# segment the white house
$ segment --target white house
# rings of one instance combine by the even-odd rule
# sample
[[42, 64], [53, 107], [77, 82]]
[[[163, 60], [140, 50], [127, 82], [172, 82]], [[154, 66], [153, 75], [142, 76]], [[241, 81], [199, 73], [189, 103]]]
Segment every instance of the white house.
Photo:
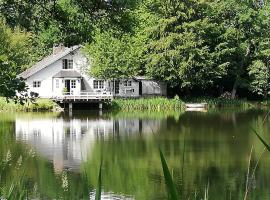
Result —
[[53, 48], [53, 53], [19, 75], [19, 77], [24, 78], [29, 88], [29, 91], [37, 93], [42, 98], [55, 98], [63, 96], [86, 95], [110, 95], [116, 97], [130, 97], [153, 96], [166, 96], [167, 91], [167, 87], [166, 83], [145, 78], [146, 77], [133, 77], [133, 78], [110, 81], [97, 79], [89, 75], [90, 68], [91, 66], [86, 57], [81, 51], [81, 46], [74, 46], [69, 48], [62, 46], [58, 46]]

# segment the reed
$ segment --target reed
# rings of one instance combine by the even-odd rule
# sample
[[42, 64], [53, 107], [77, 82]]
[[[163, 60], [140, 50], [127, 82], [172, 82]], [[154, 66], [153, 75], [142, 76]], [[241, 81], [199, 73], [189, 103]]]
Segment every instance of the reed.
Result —
[[174, 183], [170, 172], [166, 161], [164, 156], [161, 150], [159, 150], [160, 152], [160, 157], [162, 165], [163, 171], [164, 176], [167, 190], [168, 195], [168, 199], [171, 200], [177, 200], [179, 199], [178, 196], [175, 184]]
[[95, 200], [100, 200], [101, 198], [102, 183], [102, 162], [101, 160], [100, 168], [99, 168], [98, 183], [96, 191]]
[[267, 143], [257, 132], [256, 130], [252, 129], [252, 130], [258, 138], [269, 152], [270, 152], [270, 145], [268, 144]]
[[111, 102], [108, 106], [109, 109], [118, 110], [124, 110], [128, 111], [129, 110], [136, 110], [140, 111], [147, 110], [155, 111], [182, 110], [184, 109], [184, 105], [183, 101], [178, 98], [180, 97], [176, 97], [172, 99], [158, 97], [156, 98], [150, 98], [130, 99], [116, 99]]

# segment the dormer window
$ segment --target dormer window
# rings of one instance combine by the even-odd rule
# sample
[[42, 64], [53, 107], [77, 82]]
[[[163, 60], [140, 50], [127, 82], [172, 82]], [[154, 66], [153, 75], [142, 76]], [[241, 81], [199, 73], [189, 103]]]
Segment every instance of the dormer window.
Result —
[[62, 68], [65, 69], [73, 69], [73, 60], [71, 59], [63, 59], [62, 62]]

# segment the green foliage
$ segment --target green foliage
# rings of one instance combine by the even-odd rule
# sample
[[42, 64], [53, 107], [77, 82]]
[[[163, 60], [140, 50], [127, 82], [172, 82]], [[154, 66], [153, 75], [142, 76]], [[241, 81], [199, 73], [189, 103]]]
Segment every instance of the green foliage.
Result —
[[155, 98], [135, 99], [117, 99], [113, 100], [111, 104], [110, 103], [109, 108], [115, 109], [126, 110], [151, 110], [155, 111], [174, 110], [183, 110], [184, 108], [184, 104], [181, 100], [176, 98], [172, 99], [163, 98], [159, 97], [161, 98]]
[[268, 93], [270, 85], [269, 84], [269, 80], [270, 74], [269, 67], [266, 66], [262, 61], [258, 60], [256, 60], [250, 65], [248, 69], [249, 71], [249, 75], [251, 79], [250, 84], [250, 89], [254, 92], [260, 95], [262, 95], [266, 97]]
[[270, 152], [270, 148], [269, 144], [267, 144], [265, 140], [258, 134], [256, 130], [252, 129], [252, 130], [263, 144], [268, 151]]
[[135, 43], [134, 38], [128, 34], [124, 34], [119, 37], [120, 33], [115, 33], [112, 31], [108, 31], [103, 33], [99, 30], [96, 30], [94, 38], [94, 42], [86, 46], [84, 50], [90, 59], [91, 63], [91, 74], [96, 77], [101, 78], [111, 79], [116, 78], [126, 78], [135, 76], [140, 74], [140, 64], [138, 58], [141, 52], [140, 49], [140, 45]]
[[101, 160], [100, 168], [99, 168], [98, 183], [96, 190], [95, 200], [100, 200], [101, 198], [102, 183], [102, 162]]
[[5, 22], [0, 19], [0, 78], [1, 76], [0, 83], [0, 96], [4, 96], [6, 97], [13, 98], [17, 96], [15, 92], [21, 93], [25, 91], [25, 83], [21, 80], [17, 78], [18, 73], [19, 73], [30, 63], [30, 58], [29, 54], [31, 54], [30, 35], [29, 33], [23, 32], [17, 28], [13, 30], [6, 25]]
[[167, 189], [168, 195], [168, 199], [171, 200], [177, 200], [179, 199], [178, 196], [175, 184], [174, 183], [170, 172], [166, 161], [163, 154], [161, 150], [159, 150], [160, 152], [160, 157], [162, 165], [163, 171], [164, 176]]
[[18, 104], [13, 101], [7, 101], [4, 97], [0, 97], [0, 111], [56, 111], [61, 110], [59, 106], [54, 102], [52, 100], [46, 99], [36, 99], [35, 102], [26, 101], [24, 105]]
[[216, 61], [215, 42], [213, 36], [218, 34], [218, 29], [207, 17], [203, 10], [203, 8], [207, 7], [207, 3], [194, 1], [181, 2], [171, 1], [154, 1], [157, 5], [157, 10], [161, 13], [163, 17], [161, 17], [156, 25], [150, 28], [147, 33], [149, 38], [145, 55], [146, 73], [155, 78], [168, 81], [172, 86], [179, 86], [182, 88], [192, 88], [195, 86], [203, 88], [208, 86], [213, 83], [214, 80], [220, 78], [225, 72], [225, 65], [218, 65]]

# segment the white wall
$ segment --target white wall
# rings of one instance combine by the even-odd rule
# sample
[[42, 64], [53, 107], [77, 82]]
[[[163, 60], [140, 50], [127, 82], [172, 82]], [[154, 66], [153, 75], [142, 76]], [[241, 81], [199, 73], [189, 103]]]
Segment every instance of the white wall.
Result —
[[[125, 80], [121, 80], [120, 82], [119, 89], [119, 94], [116, 94], [116, 96], [125, 97], [139, 97], [139, 82], [138, 82], [133, 79], [131, 79], [127, 80], [132, 82], [132, 85], [130, 86], [125, 86], [124, 84]], [[130, 91], [134, 90], [133, 91], [133, 92]]]
[[[142, 96], [166, 96], [167, 94], [167, 86], [165, 83], [157, 81], [151, 80], [140, 80], [142, 83]], [[132, 79], [128, 79], [133, 82], [131, 86], [125, 86], [124, 84], [124, 80], [121, 80], [120, 83], [119, 90], [119, 94], [115, 96], [126, 97], [139, 97], [139, 81]], [[135, 91], [131, 93], [127, 91], [129, 91], [133, 89]]]
[[[53, 96], [57, 95], [61, 95], [65, 86], [65, 83], [63, 78], [59, 78], [59, 87], [57, 90], [56, 85], [56, 79], [53, 78], [53, 76], [63, 69], [62, 68], [62, 59], [73, 59], [73, 70], [75, 70], [79, 72], [79, 73], [83, 73], [84, 69], [87, 65], [87, 61], [85, 57], [81, 54], [79, 50], [76, 50], [73, 55], [70, 54], [66, 56], [46, 67], [40, 71], [29, 77], [26, 81], [30, 91], [38, 93], [40, 97], [47, 98], [53, 97]], [[81, 80], [77, 78], [76, 79], [76, 88], [72, 89], [74, 94], [79, 94], [81, 90]], [[37, 88], [33, 88], [33, 81], [41, 81], [41, 87]]]
[[166, 96], [167, 94], [167, 88], [166, 84], [163, 83], [158, 81], [150, 80], [142, 80], [142, 94], [143, 96], [152, 95], [159, 95]]

